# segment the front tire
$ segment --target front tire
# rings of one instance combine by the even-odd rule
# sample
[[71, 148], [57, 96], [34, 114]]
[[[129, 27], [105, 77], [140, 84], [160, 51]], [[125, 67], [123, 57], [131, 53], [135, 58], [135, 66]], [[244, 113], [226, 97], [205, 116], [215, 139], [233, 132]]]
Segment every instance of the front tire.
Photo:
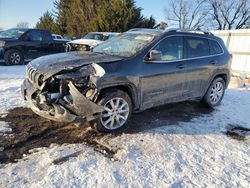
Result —
[[100, 132], [113, 132], [125, 127], [131, 115], [132, 109], [132, 105], [131, 100], [127, 93], [124, 92], [120, 90], [113, 89], [111, 90], [107, 90], [100, 98], [97, 103], [98, 104], [104, 106], [104, 112], [103, 112], [101, 117], [93, 122], [91, 123], [93, 128], [97, 131]]
[[223, 78], [219, 77], [217, 78], [215, 78], [213, 82], [211, 84], [208, 90], [203, 98], [202, 102], [207, 106], [212, 108], [219, 105], [221, 102], [224, 96], [225, 91], [226, 87], [225, 86], [225, 82]]
[[9, 49], [11, 50], [6, 51], [4, 55], [5, 64], [8, 65], [19, 65], [24, 63], [24, 58], [22, 53], [18, 50], [14, 49]]

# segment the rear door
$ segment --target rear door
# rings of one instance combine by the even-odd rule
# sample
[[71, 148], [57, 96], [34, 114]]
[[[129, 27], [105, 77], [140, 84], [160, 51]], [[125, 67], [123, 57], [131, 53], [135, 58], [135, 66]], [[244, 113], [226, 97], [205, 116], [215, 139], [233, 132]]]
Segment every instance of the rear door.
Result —
[[212, 72], [213, 71], [211, 67], [213, 58], [211, 57], [210, 52], [208, 39], [206, 38], [195, 36], [185, 36], [185, 52], [186, 66], [186, 77], [183, 90], [183, 97], [186, 99], [197, 97], [200, 97], [204, 92], [204, 90], [207, 86], [207, 82], [209, 79]]
[[[61, 40], [53, 40], [52, 36], [50, 32], [46, 30], [44, 30], [42, 31], [43, 35], [43, 40], [42, 45], [44, 50], [44, 54], [46, 55], [56, 53], [65, 52], [66, 46], [67, 41]], [[60, 37], [59, 34], [58, 36]]]
[[165, 104], [171, 102], [175, 102], [181, 100], [182, 95], [183, 91], [183, 84], [185, 80], [185, 62], [183, 59], [184, 52], [183, 51], [183, 36], [171, 36], [167, 37], [157, 44], [152, 50], [157, 50], [155, 51], [161, 52], [162, 56], [159, 60], [149, 61], [151, 60], [146, 60], [143, 65], [142, 71], [141, 84], [141, 88], [142, 94], [141, 99], [142, 109], [148, 108], [162, 104]]
[[[57, 50], [55, 44], [55, 43], [50, 32], [45, 30], [43, 30], [42, 33], [43, 40], [42, 41], [42, 51], [43, 55], [47, 55], [52, 54], [57, 52]], [[55, 36], [56, 38], [56, 35]]]

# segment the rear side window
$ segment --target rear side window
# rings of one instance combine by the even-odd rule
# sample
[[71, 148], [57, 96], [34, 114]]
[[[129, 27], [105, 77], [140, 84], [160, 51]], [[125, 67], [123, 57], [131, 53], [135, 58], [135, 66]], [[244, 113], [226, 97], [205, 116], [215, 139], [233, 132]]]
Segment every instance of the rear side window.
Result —
[[203, 38], [195, 37], [186, 37], [186, 52], [187, 58], [193, 58], [206, 56], [210, 55], [209, 51], [209, 47], [208, 40]]
[[211, 55], [215, 55], [223, 53], [223, 51], [221, 47], [218, 43], [217, 41], [213, 40], [209, 40], [210, 49], [210, 53]]
[[[52, 36], [50, 32], [48, 31], [43, 31], [43, 40], [48, 41], [52, 40]], [[56, 36], [55, 37], [56, 39]]]

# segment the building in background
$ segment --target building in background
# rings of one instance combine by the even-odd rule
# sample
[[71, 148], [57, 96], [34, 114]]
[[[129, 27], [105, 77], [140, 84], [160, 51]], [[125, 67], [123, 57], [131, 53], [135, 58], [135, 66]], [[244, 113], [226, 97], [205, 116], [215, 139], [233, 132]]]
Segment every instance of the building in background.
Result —
[[227, 47], [229, 51], [233, 56], [232, 65], [232, 71], [235, 73], [245, 74], [244, 73], [250, 74], [250, 29], [240, 29], [238, 30], [222, 30], [212, 31], [213, 34], [223, 39], [223, 40]]
[[239, 29], [237, 30], [222, 30], [212, 31], [213, 34], [223, 39], [223, 40], [227, 47], [229, 51], [233, 56], [232, 63], [232, 76], [231, 83], [230, 83], [232, 87], [240, 87], [248, 85], [249, 87], [250, 81], [250, 29]]

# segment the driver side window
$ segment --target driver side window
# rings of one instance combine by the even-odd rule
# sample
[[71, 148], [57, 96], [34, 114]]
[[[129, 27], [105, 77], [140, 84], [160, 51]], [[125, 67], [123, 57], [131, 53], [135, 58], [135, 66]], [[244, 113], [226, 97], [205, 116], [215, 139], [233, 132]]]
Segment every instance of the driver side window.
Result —
[[153, 50], [155, 50], [161, 53], [161, 58], [158, 60], [163, 61], [170, 61], [179, 60], [183, 59], [183, 37], [179, 36], [175, 36], [171, 37], [168, 37], [161, 41]]

